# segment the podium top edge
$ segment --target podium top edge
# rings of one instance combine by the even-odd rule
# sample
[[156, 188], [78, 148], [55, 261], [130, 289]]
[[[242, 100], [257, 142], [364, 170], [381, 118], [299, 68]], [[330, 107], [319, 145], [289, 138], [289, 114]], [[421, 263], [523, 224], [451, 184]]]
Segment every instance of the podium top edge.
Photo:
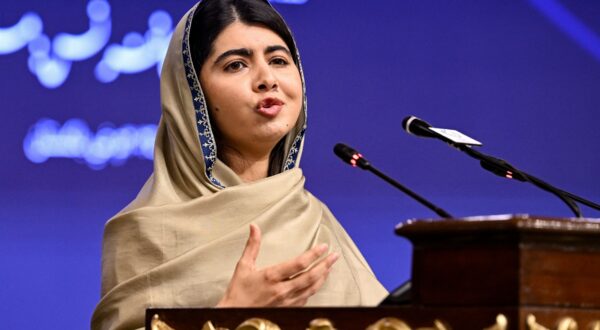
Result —
[[501, 215], [494, 215], [476, 216], [453, 219], [408, 219], [398, 224], [395, 229], [396, 234], [409, 238], [414, 234], [420, 234], [448, 232], [464, 232], [503, 231], [536, 232], [556, 232], [565, 233], [600, 234], [600, 219], [594, 218], [566, 218], [542, 216], [538, 216], [526, 214], [505, 214]]

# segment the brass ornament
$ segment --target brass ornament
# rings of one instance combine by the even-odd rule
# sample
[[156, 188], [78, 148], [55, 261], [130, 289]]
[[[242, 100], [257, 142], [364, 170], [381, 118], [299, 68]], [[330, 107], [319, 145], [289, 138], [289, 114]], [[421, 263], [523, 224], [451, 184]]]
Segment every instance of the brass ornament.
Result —
[[[375, 323], [370, 325], [366, 330], [413, 330], [406, 322], [397, 318], [391, 317], [387, 317], [379, 320]], [[433, 327], [425, 327], [415, 328], [415, 330], [451, 330], [451, 328], [441, 320], [435, 319]]]
[[526, 319], [526, 323], [528, 327], [529, 330], [549, 330], [549, 329], [540, 324], [536, 322], [536, 319], [534, 315], [532, 314], [528, 314]]
[[451, 327], [450, 327], [445, 323], [442, 321], [438, 319], [435, 319], [434, 322], [434, 327], [430, 328], [429, 327], [425, 328], [418, 328], [415, 330], [451, 330]]
[[373, 324], [369, 325], [369, 327], [365, 330], [411, 330], [407, 323], [397, 318], [391, 317], [387, 317], [379, 320]]
[[[451, 330], [451, 328], [447, 323], [435, 318], [433, 327], [426, 327], [412, 328], [403, 320], [393, 317], [385, 317], [368, 326], [366, 330]], [[250, 318], [241, 323], [235, 330], [282, 330], [278, 325], [266, 319], [258, 318]], [[316, 318], [311, 321], [307, 330], [337, 330], [332, 321], [326, 318]], [[556, 330], [578, 330], [579, 328], [575, 319], [567, 316], [559, 319], [556, 325]], [[159, 314], [154, 314], [149, 325], [151, 330], [176, 330], [161, 320]], [[508, 320], [506, 316], [499, 313], [496, 317], [496, 323], [489, 327], [484, 328], [483, 330], [508, 330]], [[529, 313], [526, 317], [526, 329], [529, 330], [551, 330], [537, 322], [535, 315]], [[215, 327], [209, 319], [202, 327], [202, 330], [230, 330], [227, 328]], [[586, 330], [600, 330], [600, 320], [595, 320], [587, 324]]]
[[163, 321], [160, 318], [158, 314], [156, 314], [152, 317], [151, 324], [151, 329], [154, 330], [176, 330], [172, 328]]
[[508, 325], [508, 321], [505, 315], [501, 314], [498, 314], [496, 318], [496, 323], [489, 327], [483, 329], [485, 330], [506, 330]]
[[434, 324], [437, 329], [442, 330], [451, 330], [451, 327], [446, 323], [440, 320], [436, 319], [435, 321], [434, 319]]
[[596, 320], [589, 323], [586, 330], [600, 330], [600, 320]]
[[311, 321], [307, 330], [337, 330], [333, 325], [333, 324], [329, 319], [325, 318], [316, 318]]
[[246, 320], [239, 325], [236, 329], [237, 330], [281, 330], [279, 326], [276, 324], [268, 320], [260, 318], [253, 318]]
[[211, 321], [210, 320], [206, 322], [205, 322], [201, 330], [216, 330]]
[[227, 328], [219, 327], [215, 327], [210, 320], [206, 322], [205, 322], [201, 330], [230, 330]]
[[569, 317], [562, 317], [558, 322], [557, 330], [578, 330], [578, 326], [576, 321], [573, 318]]

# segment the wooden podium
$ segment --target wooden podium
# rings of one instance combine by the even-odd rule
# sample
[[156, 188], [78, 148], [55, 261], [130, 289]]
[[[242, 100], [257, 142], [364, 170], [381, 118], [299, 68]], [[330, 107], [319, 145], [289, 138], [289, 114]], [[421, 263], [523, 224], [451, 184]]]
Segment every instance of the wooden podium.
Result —
[[411, 302], [400, 306], [336, 308], [268, 308], [234, 309], [187, 308], [183, 309], [148, 309], [146, 313], [146, 329], [158, 330], [219, 329], [280, 329], [284, 330], [327, 329], [402, 329], [446, 329], [465, 330], [502, 329], [537, 330], [548, 329], [571, 330], [600, 329], [600, 220], [582, 219], [563, 219], [522, 215], [504, 215], [448, 220], [409, 220], [397, 226], [396, 233], [411, 240], [413, 248]]

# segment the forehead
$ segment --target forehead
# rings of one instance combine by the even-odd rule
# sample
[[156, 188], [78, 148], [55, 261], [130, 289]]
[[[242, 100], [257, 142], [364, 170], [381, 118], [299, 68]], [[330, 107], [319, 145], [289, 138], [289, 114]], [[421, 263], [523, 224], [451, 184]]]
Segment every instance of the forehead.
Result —
[[213, 55], [217, 55], [224, 51], [241, 48], [257, 49], [261, 49], [268, 46], [279, 45], [283, 46], [287, 48], [285, 43], [281, 37], [271, 30], [260, 25], [250, 25], [237, 21], [236, 21], [225, 28], [217, 37], [213, 45]]

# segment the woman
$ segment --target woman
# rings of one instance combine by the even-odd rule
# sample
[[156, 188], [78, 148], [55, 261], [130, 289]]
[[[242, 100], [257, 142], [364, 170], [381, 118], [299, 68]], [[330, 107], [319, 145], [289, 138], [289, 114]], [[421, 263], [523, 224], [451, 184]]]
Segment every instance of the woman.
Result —
[[372, 305], [377, 304], [387, 293], [377, 280], [357, 248], [327, 208], [304, 189], [304, 178], [298, 166], [306, 127], [306, 103], [301, 66], [293, 39], [282, 18], [265, 0], [206, 0], [190, 10], [176, 27], [163, 66], [161, 81], [162, 114], [155, 146], [154, 172], [134, 201], [106, 224], [103, 251], [102, 298], [92, 318], [92, 329], [130, 329], [143, 327], [145, 309], [149, 307]]

